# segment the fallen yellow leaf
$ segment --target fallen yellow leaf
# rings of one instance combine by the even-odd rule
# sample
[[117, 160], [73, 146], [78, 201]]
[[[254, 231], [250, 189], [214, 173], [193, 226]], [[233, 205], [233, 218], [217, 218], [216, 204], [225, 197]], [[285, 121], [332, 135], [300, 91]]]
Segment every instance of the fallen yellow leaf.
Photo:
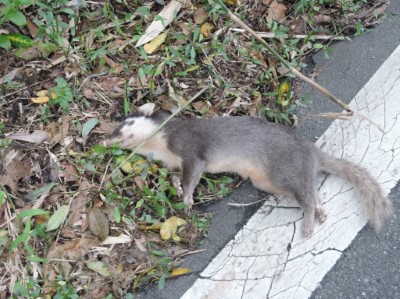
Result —
[[175, 216], [172, 216], [166, 220], [162, 225], [160, 229], [160, 235], [163, 240], [168, 240], [172, 238], [177, 241], [181, 240], [180, 239], [176, 234], [177, 229], [178, 227], [186, 224], [187, 222], [183, 219], [179, 218]]
[[119, 164], [122, 163], [121, 168], [125, 173], [132, 173], [139, 174], [143, 171], [144, 167], [148, 173], [155, 173], [157, 172], [159, 168], [155, 163], [151, 163], [150, 165], [147, 165], [147, 160], [142, 157], [138, 158], [138, 160], [134, 162], [126, 161], [126, 155], [121, 155], [116, 158], [116, 162]]
[[184, 97], [183, 97], [177, 92], [175, 92], [174, 88], [171, 86], [169, 82], [168, 81], [169, 91], [169, 97], [181, 105], [185, 105], [187, 101]]
[[211, 23], [207, 22], [205, 22], [201, 27], [201, 32], [205, 37], [209, 37], [209, 35], [210, 35], [213, 28], [213, 25]]
[[289, 104], [290, 100], [291, 85], [289, 81], [284, 81], [286, 82], [281, 83], [278, 88], [278, 93], [276, 102], [280, 105], [285, 107], [286, 106]]
[[240, 6], [241, 3], [240, 0], [226, 0], [226, 3], [229, 5], [233, 5]]
[[144, 229], [147, 230], [160, 230], [162, 226], [162, 223], [160, 222], [156, 222], [158, 223], [155, 223], [149, 226], [145, 226]]
[[31, 100], [32, 102], [38, 104], [48, 103], [49, 101], [49, 97], [47, 96], [39, 96], [41, 97], [31, 98]]
[[147, 54], [151, 54], [156, 51], [165, 40], [166, 40], [167, 32], [161, 34], [155, 38], [150, 42], [144, 46], [144, 49]]
[[203, 63], [207, 65], [211, 65], [213, 60], [215, 59], [211, 56], [209, 57], [208, 57], [202, 60]]
[[155, 17], [153, 21], [142, 36], [138, 41], [134, 47], [138, 47], [148, 42], [153, 39], [162, 32], [163, 32], [166, 27], [175, 19], [179, 11], [182, 6], [184, 1], [178, 0], [171, 0], [169, 4], [164, 7], [157, 17]]
[[74, 150], [69, 150], [68, 153], [68, 155], [74, 157], [78, 157], [82, 155], [82, 153], [73, 151]]
[[188, 268], [176, 268], [174, 269], [173, 269], [170, 275], [170, 277], [174, 277], [186, 274], [191, 272], [192, 271]]
[[[48, 90], [41, 90], [36, 93], [38, 97], [48, 97]], [[57, 98], [56, 94], [54, 90], [51, 90], [50, 95], [50, 96], [52, 99], [56, 99]]]

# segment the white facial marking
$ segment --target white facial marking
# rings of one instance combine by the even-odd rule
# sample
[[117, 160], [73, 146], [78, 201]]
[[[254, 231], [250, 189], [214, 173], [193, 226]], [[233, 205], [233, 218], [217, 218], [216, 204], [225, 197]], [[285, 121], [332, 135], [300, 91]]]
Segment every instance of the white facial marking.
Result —
[[138, 111], [142, 113], [143, 115], [148, 116], [152, 115], [154, 111], [155, 105], [154, 103], [148, 103], [143, 105], [138, 108]]
[[[157, 124], [147, 117], [143, 116], [139, 117], [132, 117], [125, 120], [124, 124], [119, 131], [119, 135], [105, 142], [106, 145], [110, 145], [119, 142], [121, 149], [133, 149], [149, 138], [154, 131], [158, 128]], [[160, 160], [167, 164], [168, 167], [173, 168], [181, 168], [182, 162], [181, 158], [177, 155], [169, 150], [167, 141], [163, 132], [159, 132], [145, 143], [138, 151], [139, 154], [147, 156], [149, 159]]]
[[141, 117], [134, 117], [126, 119], [124, 125], [119, 132], [119, 136], [113, 138], [112, 142], [114, 143], [119, 142], [121, 148], [127, 149], [131, 149], [140, 144], [144, 141], [156, 130], [158, 126], [150, 119], [143, 116]]

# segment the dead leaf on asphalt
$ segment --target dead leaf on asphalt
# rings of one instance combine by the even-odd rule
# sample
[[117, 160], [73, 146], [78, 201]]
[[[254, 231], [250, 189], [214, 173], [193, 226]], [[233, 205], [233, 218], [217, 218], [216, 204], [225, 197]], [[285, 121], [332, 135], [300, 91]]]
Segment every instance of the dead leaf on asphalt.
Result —
[[94, 207], [89, 211], [88, 215], [88, 219], [90, 230], [94, 235], [100, 238], [100, 240], [104, 240], [109, 234], [109, 223], [107, 218], [100, 208]]
[[160, 235], [163, 240], [167, 240], [172, 239], [176, 241], [177, 241], [181, 240], [177, 234], [177, 228], [181, 226], [187, 224], [187, 222], [183, 219], [179, 218], [175, 216], [172, 216], [166, 220], [161, 226], [160, 231]]
[[15, 140], [23, 141], [31, 143], [39, 144], [43, 142], [45, 140], [49, 138], [49, 134], [45, 131], [37, 130], [35, 130], [31, 133], [27, 132], [23, 132], [15, 133], [11, 135], [7, 136], [7, 138]]
[[199, 7], [198, 10], [197, 8], [193, 14], [193, 16], [195, 24], [199, 25], [203, 23], [207, 17], [208, 15], [204, 7]]
[[85, 222], [87, 222], [86, 207], [86, 205], [90, 199], [89, 196], [89, 189], [90, 185], [88, 181], [84, 179], [80, 182], [79, 187], [79, 191], [78, 189], [79, 194], [74, 198], [72, 200], [70, 209], [73, 214], [71, 219], [69, 223], [67, 224], [71, 227], [75, 227], [79, 226], [82, 228], [86, 228]]
[[[44, 278], [45, 282], [43, 290], [43, 294], [51, 294], [55, 292], [55, 287], [54, 283], [57, 276], [58, 275], [62, 274], [69, 276], [68, 271], [72, 268], [71, 263], [74, 263], [80, 259], [93, 247], [100, 243], [97, 238], [85, 237], [78, 240], [69, 241], [63, 244], [59, 244], [55, 243], [51, 246], [47, 254], [46, 258], [50, 260], [50, 262], [45, 264], [43, 270]], [[58, 261], [62, 259], [65, 261]]]
[[82, 87], [82, 92], [86, 98], [93, 99], [101, 101], [105, 101], [104, 97], [100, 95], [106, 96], [112, 99], [117, 98], [123, 97], [125, 92], [124, 85], [126, 83], [126, 79], [121, 78], [117, 77], [107, 76], [101, 76], [103, 77], [86, 82]]
[[8, 186], [14, 194], [19, 194], [18, 189], [18, 184], [19, 180], [30, 175], [31, 171], [31, 167], [27, 165], [22, 164], [20, 160], [20, 155], [18, 151], [10, 151], [7, 156], [3, 160], [3, 173], [0, 177], [0, 185], [4, 186]]
[[132, 237], [129, 236], [125, 234], [120, 234], [120, 235], [116, 237], [112, 236], [108, 236], [105, 240], [103, 240], [101, 244], [103, 245], [107, 245], [124, 244], [129, 243], [132, 241]]
[[176, 268], [171, 271], [170, 277], [175, 277], [183, 275], [190, 273], [191, 273], [191, 270], [188, 268]]
[[27, 26], [31, 36], [34, 37], [36, 37], [38, 33], [39, 29], [30, 19], [27, 19]]
[[313, 19], [315, 23], [319, 25], [328, 24], [333, 20], [331, 16], [327, 15], [320, 15], [322, 14], [313, 16]]
[[52, 136], [51, 141], [52, 144], [56, 144], [59, 143], [67, 137], [69, 132], [70, 126], [70, 122], [72, 118], [69, 116], [64, 116], [59, 119], [57, 123], [54, 123], [50, 124], [47, 131], [51, 131], [48, 133], [52, 134], [55, 130], [57, 132]]
[[58, 180], [59, 176], [59, 172], [61, 168], [61, 164], [60, 164], [58, 156], [53, 153], [49, 150], [46, 151], [48, 152], [50, 159], [50, 166], [49, 164], [50, 171], [50, 175], [51, 181], [55, 181]]
[[1, 78], [0, 79], [0, 84], [3, 84], [9, 81], [13, 81], [16, 77], [20, 76], [20, 74], [22, 74], [25, 68], [26, 67], [19, 67], [21, 68], [16, 68], [12, 70], [12, 71], [5, 75]]
[[282, 23], [283, 23], [286, 18], [286, 16], [285, 12], [287, 9], [287, 8], [284, 4], [273, 1], [270, 5], [267, 11], [267, 18], [266, 16], [267, 22], [271, 23], [272, 21], [276, 21]]
[[80, 176], [75, 166], [70, 164], [66, 164], [60, 171], [60, 173], [59, 177], [62, 178], [63, 176], [64, 180], [64, 183], [76, 182], [79, 178]]
[[104, 60], [105, 58], [106, 63], [112, 68], [116, 68], [118, 65], [118, 63], [117, 63], [106, 55], [101, 56], [103, 57]]
[[105, 134], [110, 134], [119, 126], [120, 122], [112, 121], [114, 122], [108, 122], [104, 120], [100, 120], [100, 126], [93, 131], [98, 132]]
[[303, 17], [299, 16], [291, 21], [290, 26], [290, 33], [295, 35], [298, 34], [305, 34], [306, 32], [306, 23]]
[[165, 41], [167, 36], [167, 32], [164, 32], [145, 45], [144, 44], [144, 49], [147, 54], [151, 54], [155, 52], [164, 42]]
[[209, 37], [213, 28], [213, 25], [211, 23], [207, 22], [205, 22], [201, 27], [201, 32], [205, 37]]
[[103, 277], [114, 277], [122, 272], [122, 265], [117, 269], [116, 269], [109, 265], [101, 261], [94, 261], [86, 264], [87, 267], [92, 270], [96, 272], [102, 276]]
[[188, 23], [180, 23], [177, 25], [181, 28], [182, 32], [186, 35], [189, 35], [191, 31], [190, 31]]
[[138, 47], [142, 45], [147, 43], [156, 37], [172, 22], [177, 15], [179, 11], [182, 6], [182, 1], [172, 0], [168, 5], [164, 7], [157, 17], [156, 17], [136, 44], [135, 47]]
[[268, 5], [273, 1], [275, 0], [262, 0], [262, 2], [264, 5]]
[[40, 53], [37, 47], [30, 47], [28, 48], [22, 48], [18, 50], [15, 54], [18, 57], [26, 61], [30, 61], [35, 59], [39, 57]]

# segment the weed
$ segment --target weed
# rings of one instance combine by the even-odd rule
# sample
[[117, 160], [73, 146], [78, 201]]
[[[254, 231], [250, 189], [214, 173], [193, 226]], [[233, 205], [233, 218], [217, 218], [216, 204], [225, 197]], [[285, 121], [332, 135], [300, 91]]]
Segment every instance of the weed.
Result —
[[37, 281], [31, 276], [29, 276], [26, 281], [17, 280], [14, 286], [14, 291], [12, 297], [13, 298], [39, 298], [41, 295], [41, 290], [40, 283]]
[[43, 0], [36, 3], [39, 8], [38, 10], [38, 14], [41, 18], [34, 19], [34, 23], [39, 27], [38, 37], [46, 37], [49, 41], [57, 44], [61, 49], [68, 50], [68, 47], [63, 39], [63, 35], [68, 32], [71, 36], [75, 36], [75, 29], [70, 27], [68, 23], [62, 20], [64, 19], [59, 17], [62, 15], [65, 16], [69, 19], [73, 19], [77, 22], [77, 16], [75, 12], [76, 11], [64, 6], [69, 1], [65, 0], [59, 0], [55, 1], [49, 0]]
[[27, 20], [25, 16], [21, 11], [22, 8], [31, 6], [34, 2], [30, 0], [0, 0], [0, 1], [4, 6], [0, 8], [0, 25], [5, 22], [9, 21], [20, 27], [24, 26], [27, 24]]
[[50, 111], [48, 105], [45, 104], [40, 107], [40, 109], [41, 119], [44, 124], [48, 124], [50, 122], [49, 118], [50, 114]]
[[71, 103], [73, 102], [73, 94], [72, 90], [69, 86], [67, 81], [63, 78], [59, 77], [54, 80], [58, 84], [51, 90], [53, 90], [55, 94], [55, 98], [52, 98], [49, 103], [52, 105], [59, 105], [65, 113], [66, 112], [67, 112]]
[[[13, 23], [19, 27], [23, 27], [27, 24], [27, 20], [25, 16], [20, 10], [24, 7], [28, 7], [32, 5], [34, 1], [26, 0], [0, 0], [3, 5], [0, 9], [0, 25], [5, 22], [9, 22]], [[32, 44], [32, 40], [28, 36], [21, 34], [17, 33], [5, 34], [1, 33], [0, 36], [0, 48], [6, 49], [10, 49], [12, 45], [19, 47], [28, 47]]]
[[0, 149], [2, 149], [10, 146], [12, 142], [12, 140], [10, 139], [0, 139]]
[[60, 277], [59, 276], [59, 280], [57, 283], [56, 292], [53, 297], [53, 299], [78, 299], [79, 297], [78, 293], [75, 287], [70, 284], [69, 282], [62, 280], [64, 278]]

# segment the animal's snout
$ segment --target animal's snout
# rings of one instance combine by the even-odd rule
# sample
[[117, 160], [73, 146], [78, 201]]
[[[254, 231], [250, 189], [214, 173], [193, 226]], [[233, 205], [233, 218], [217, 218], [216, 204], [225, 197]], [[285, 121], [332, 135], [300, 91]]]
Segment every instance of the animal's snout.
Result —
[[104, 146], [109, 146], [117, 142], [114, 138], [111, 138], [109, 137], [105, 139], [100, 143]]

